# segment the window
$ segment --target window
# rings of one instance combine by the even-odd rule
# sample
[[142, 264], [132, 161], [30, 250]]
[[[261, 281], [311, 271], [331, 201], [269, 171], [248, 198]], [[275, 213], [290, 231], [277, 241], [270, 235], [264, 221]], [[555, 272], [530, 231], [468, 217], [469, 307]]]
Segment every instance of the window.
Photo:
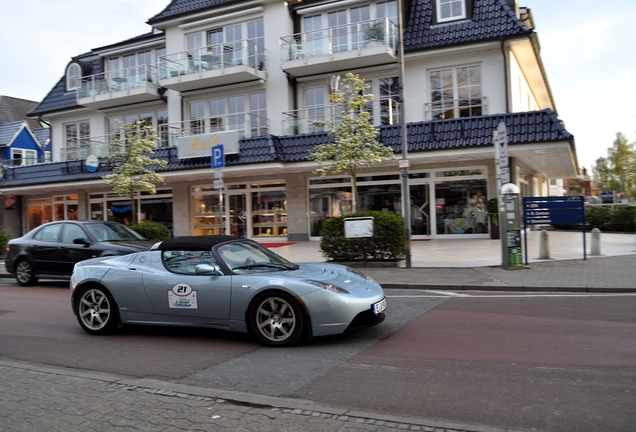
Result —
[[465, 6], [465, 0], [437, 0], [437, 21], [440, 22], [462, 19], [466, 17]]
[[77, 63], [73, 63], [68, 66], [66, 74], [66, 90], [68, 91], [75, 90], [80, 85], [81, 75], [81, 68]]
[[15, 166], [19, 166], [23, 165], [23, 158], [22, 149], [12, 149], [12, 165]]
[[481, 90], [481, 78], [480, 65], [470, 66], [431, 71], [429, 75], [430, 79], [431, 99], [431, 115], [432, 119], [441, 119], [476, 116], [484, 114], [483, 104]]
[[196, 266], [200, 264], [215, 265], [216, 261], [211, 251], [176, 250], [166, 250], [162, 252], [162, 259], [167, 269], [172, 272], [184, 274], [190, 274], [194, 275], [196, 272]]
[[65, 151], [67, 160], [79, 159], [83, 156], [85, 157], [89, 155], [90, 147], [90, 124], [87, 120], [82, 122], [66, 124], [65, 127]]
[[57, 242], [62, 225], [63, 224], [54, 224], [41, 229], [34, 235], [34, 239], [39, 241], [48, 242]]
[[69, 223], [64, 224], [61, 242], [64, 243], [68, 243], [72, 244], [75, 238], [82, 238], [88, 241], [88, 238], [84, 231], [77, 225]]

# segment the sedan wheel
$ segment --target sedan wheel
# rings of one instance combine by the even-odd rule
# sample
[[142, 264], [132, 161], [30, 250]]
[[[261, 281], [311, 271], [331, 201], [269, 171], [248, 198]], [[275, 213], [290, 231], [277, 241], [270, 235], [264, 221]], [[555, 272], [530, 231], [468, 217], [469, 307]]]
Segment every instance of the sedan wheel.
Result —
[[26, 286], [34, 284], [37, 280], [34, 276], [34, 271], [32, 265], [30, 261], [26, 259], [20, 259], [16, 265], [15, 270], [15, 274], [17, 282], [22, 286]]
[[114, 329], [117, 323], [117, 314], [115, 302], [109, 292], [105, 289], [101, 287], [89, 287], [81, 292], [77, 301], [77, 318], [82, 328], [87, 332], [94, 335], [100, 335], [109, 333]]
[[263, 344], [271, 346], [290, 346], [296, 343], [302, 334], [304, 325], [304, 316], [297, 302], [289, 295], [282, 293], [270, 293], [258, 299], [254, 304], [252, 309], [250, 322], [253, 332], [256, 336]]

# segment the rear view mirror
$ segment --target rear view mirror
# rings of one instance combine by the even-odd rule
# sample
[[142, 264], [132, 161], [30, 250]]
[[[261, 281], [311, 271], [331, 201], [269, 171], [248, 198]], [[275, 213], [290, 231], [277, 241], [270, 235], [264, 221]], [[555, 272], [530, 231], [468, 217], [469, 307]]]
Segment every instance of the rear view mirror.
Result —
[[74, 244], [78, 244], [89, 245], [90, 243], [87, 239], [83, 238], [75, 238], [73, 241]]

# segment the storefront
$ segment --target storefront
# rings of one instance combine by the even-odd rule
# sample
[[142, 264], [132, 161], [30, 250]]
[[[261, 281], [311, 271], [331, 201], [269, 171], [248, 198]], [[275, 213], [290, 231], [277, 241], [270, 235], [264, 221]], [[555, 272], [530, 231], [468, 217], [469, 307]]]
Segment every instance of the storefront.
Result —
[[[411, 234], [414, 238], [436, 235], [447, 235], [488, 234], [486, 203], [487, 199], [487, 171], [486, 166], [460, 170], [432, 170], [422, 171], [412, 170], [409, 175]], [[318, 239], [325, 220], [350, 213], [353, 207], [353, 186], [348, 177], [308, 178], [309, 198], [309, 226], [311, 239]], [[357, 178], [359, 206], [359, 211], [375, 210], [402, 214], [401, 181], [399, 174], [379, 174], [361, 176]]]
[[[287, 204], [285, 182], [281, 181], [271, 181], [260, 183], [227, 184], [222, 196], [212, 185], [200, 185], [191, 187], [193, 220], [191, 231], [193, 235], [227, 234], [252, 238], [287, 237]], [[221, 233], [221, 219], [223, 228]]]

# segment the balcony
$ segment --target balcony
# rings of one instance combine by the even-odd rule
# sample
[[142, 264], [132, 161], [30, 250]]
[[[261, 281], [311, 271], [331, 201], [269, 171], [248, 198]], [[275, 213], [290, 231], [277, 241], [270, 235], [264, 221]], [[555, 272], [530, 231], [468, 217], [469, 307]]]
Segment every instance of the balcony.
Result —
[[487, 97], [471, 98], [437, 101], [424, 104], [424, 117], [425, 121], [447, 119], [465, 117], [488, 115]]
[[84, 159], [90, 155], [94, 155], [98, 157], [107, 157], [109, 152], [109, 143], [121, 136], [117, 133], [101, 136], [96, 136], [67, 142], [65, 147], [61, 148], [61, 161], [67, 161]]
[[[317, 132], [325, 132], [329, 130], [341, 120], [343, 110], [342, 106], [331, 104], [332, 105], [315, 106], [298, 110], [283, 112], [283, 133], [286, 135], [292, 135]], [[392, 99], [387, 98], [372, 100], [364, 109], [370, 113], [372, 124], [376, 126], [392, 124], [398, 124], [400, 121], [400, 104]]]
[[266, 135], [268, 132], [268, 119], [249, 113], [238, 113], [236, 114], [194, 119], [161, 125], [158, 132], [162, 142], [162, 146], [177, 146], [177, 138], [189, 136], [229, 131], [238, 130], [239, 139], [248, 138]]
[[242, 40], [229, 43], [213, 45], [159, 57], [159, 81], [162, 87], [177, 91], [187, 91], [205, 87], [220, 86], [237, 83], [266, 79], [266, 50], [248, 40]]
[[387, 18], [376, 20], [366, 21], [290, 35], [280, 39], [281, 59], [281, 68], [286, 72], [294, 76], [303, 76], [326, 73], [336, 70], [346, 70], [397, 62], [398, 26]]
[[99, 109], [122, 105], [158, 100], [156, 69], [153, 65], [141, 65], [119, 70], [110, 71], [82, 78], [76, 92], [77, 104], [91, 108]]

